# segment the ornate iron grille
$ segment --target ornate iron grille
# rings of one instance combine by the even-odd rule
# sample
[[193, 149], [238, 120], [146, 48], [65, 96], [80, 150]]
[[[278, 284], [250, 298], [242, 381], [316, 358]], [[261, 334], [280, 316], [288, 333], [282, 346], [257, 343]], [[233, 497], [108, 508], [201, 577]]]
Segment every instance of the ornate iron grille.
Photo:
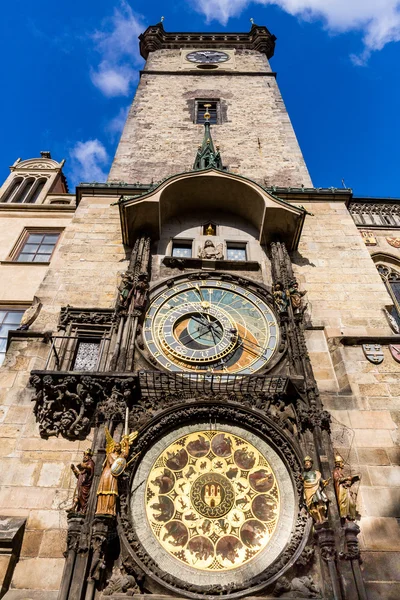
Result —
[[96, 371], [98, 366], [99, 359], [100, 353], [100, 342], [95, 342], [79, 341], [76, 355], [73, 366], [73, 370], [78, 371]]
[[238, 375], [192, 374], [169, 374], [150, 371], [139, 371], [139, 380], [142, 397], [161, 397], [167, 394], [179, 393], [188, 398], [194, 393], [211, 393], [215, 392], [222, 393], [251, 394], [256, 393], [277, 394], [281, 394], [285, 392], [288, 384], [288, 378], [284, 377], [271, 377], [260, 375], [255, 375], [243, 376]]

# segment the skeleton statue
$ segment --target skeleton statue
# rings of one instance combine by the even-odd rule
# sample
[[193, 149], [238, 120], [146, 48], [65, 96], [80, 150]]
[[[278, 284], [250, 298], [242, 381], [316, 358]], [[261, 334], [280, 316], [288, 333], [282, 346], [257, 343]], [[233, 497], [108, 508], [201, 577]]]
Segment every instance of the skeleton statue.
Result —
[[148, 277], [147, 273], [141, 273], [138, 278], [138, 281], [134, 289], [134, 308], [141, 311], [145, 309], [147, 299], [147, 295], [149, 288]]
[[224, 258], [223, 253], [223, 248], [222, 244], [214, 245], [213, 240], [207, 239], [204, 244], [204, 247], [199, 249], [198, 257], [203, 259], [214, 260], [221, 260]]

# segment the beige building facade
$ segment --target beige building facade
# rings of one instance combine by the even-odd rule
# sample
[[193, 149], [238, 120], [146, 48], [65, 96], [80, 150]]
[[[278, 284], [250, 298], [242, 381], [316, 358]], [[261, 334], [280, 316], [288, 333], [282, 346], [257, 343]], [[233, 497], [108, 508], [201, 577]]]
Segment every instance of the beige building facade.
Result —
[[70, 195], [59, 163], [43, 152], [41, 158], [16, 162], [0, 191], [0, 313], [5, 360], [0, 370], [0, 523], [4, 551], [0, 559], [1, 593], [8, 600], [75, 600], [138, 595], [186, 598], [242, 597], [395, 600], [400, 596], [399, 542], [400, 470], [399, 462], [400, 358], [400, 219], [396, 200], [354, 198], [351, 189], [314, 189], [269, 62], [276, 40], [265, 27], [254, 25], [248, 34], [168, 34], [160, 23], [144, 32], [139, 41], [146, 64], [106, 183], [82, 184]]

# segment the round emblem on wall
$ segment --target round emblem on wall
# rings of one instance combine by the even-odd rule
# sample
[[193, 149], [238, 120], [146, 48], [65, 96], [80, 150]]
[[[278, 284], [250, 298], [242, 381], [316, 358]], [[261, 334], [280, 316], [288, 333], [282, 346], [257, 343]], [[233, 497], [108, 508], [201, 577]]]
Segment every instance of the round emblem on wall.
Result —
[[213, 427], [203, 424], [184, 426], [170, 433], [154, 445], [143, 458], [132, 483], [131, 514], [138, 537], [149, 554], [162, 570], [183, 581], [197, 585], [202, 584], [197, 573], [207, 571], [207, 582], [211, 584], [229, 584], [253, 578], [275, 560], [288, 542], [295, 518], [295, 496], [289, 473], [276, 452], [255, 434], [236, 426], [216, 423]]

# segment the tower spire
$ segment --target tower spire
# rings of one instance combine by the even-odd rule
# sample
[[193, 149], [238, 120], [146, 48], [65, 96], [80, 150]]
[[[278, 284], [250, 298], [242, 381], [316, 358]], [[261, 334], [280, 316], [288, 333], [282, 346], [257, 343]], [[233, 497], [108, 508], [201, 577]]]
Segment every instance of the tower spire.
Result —
[[218, 146], [214, 148], [214, 144], [212, 138], [210, 124], [210, 118], [211, 116], [209, 112], [210, 104], [205, 104], [206, 111], [204, 115], [205, 122], [204, 123], [204, 134], [203, 141], [197, 152], [193, 168], [193, 170], [198, 170], [205, 169], [209, 167], [213, 167], [219, 169], [223, 168], [221, 156], [220, 155]]

